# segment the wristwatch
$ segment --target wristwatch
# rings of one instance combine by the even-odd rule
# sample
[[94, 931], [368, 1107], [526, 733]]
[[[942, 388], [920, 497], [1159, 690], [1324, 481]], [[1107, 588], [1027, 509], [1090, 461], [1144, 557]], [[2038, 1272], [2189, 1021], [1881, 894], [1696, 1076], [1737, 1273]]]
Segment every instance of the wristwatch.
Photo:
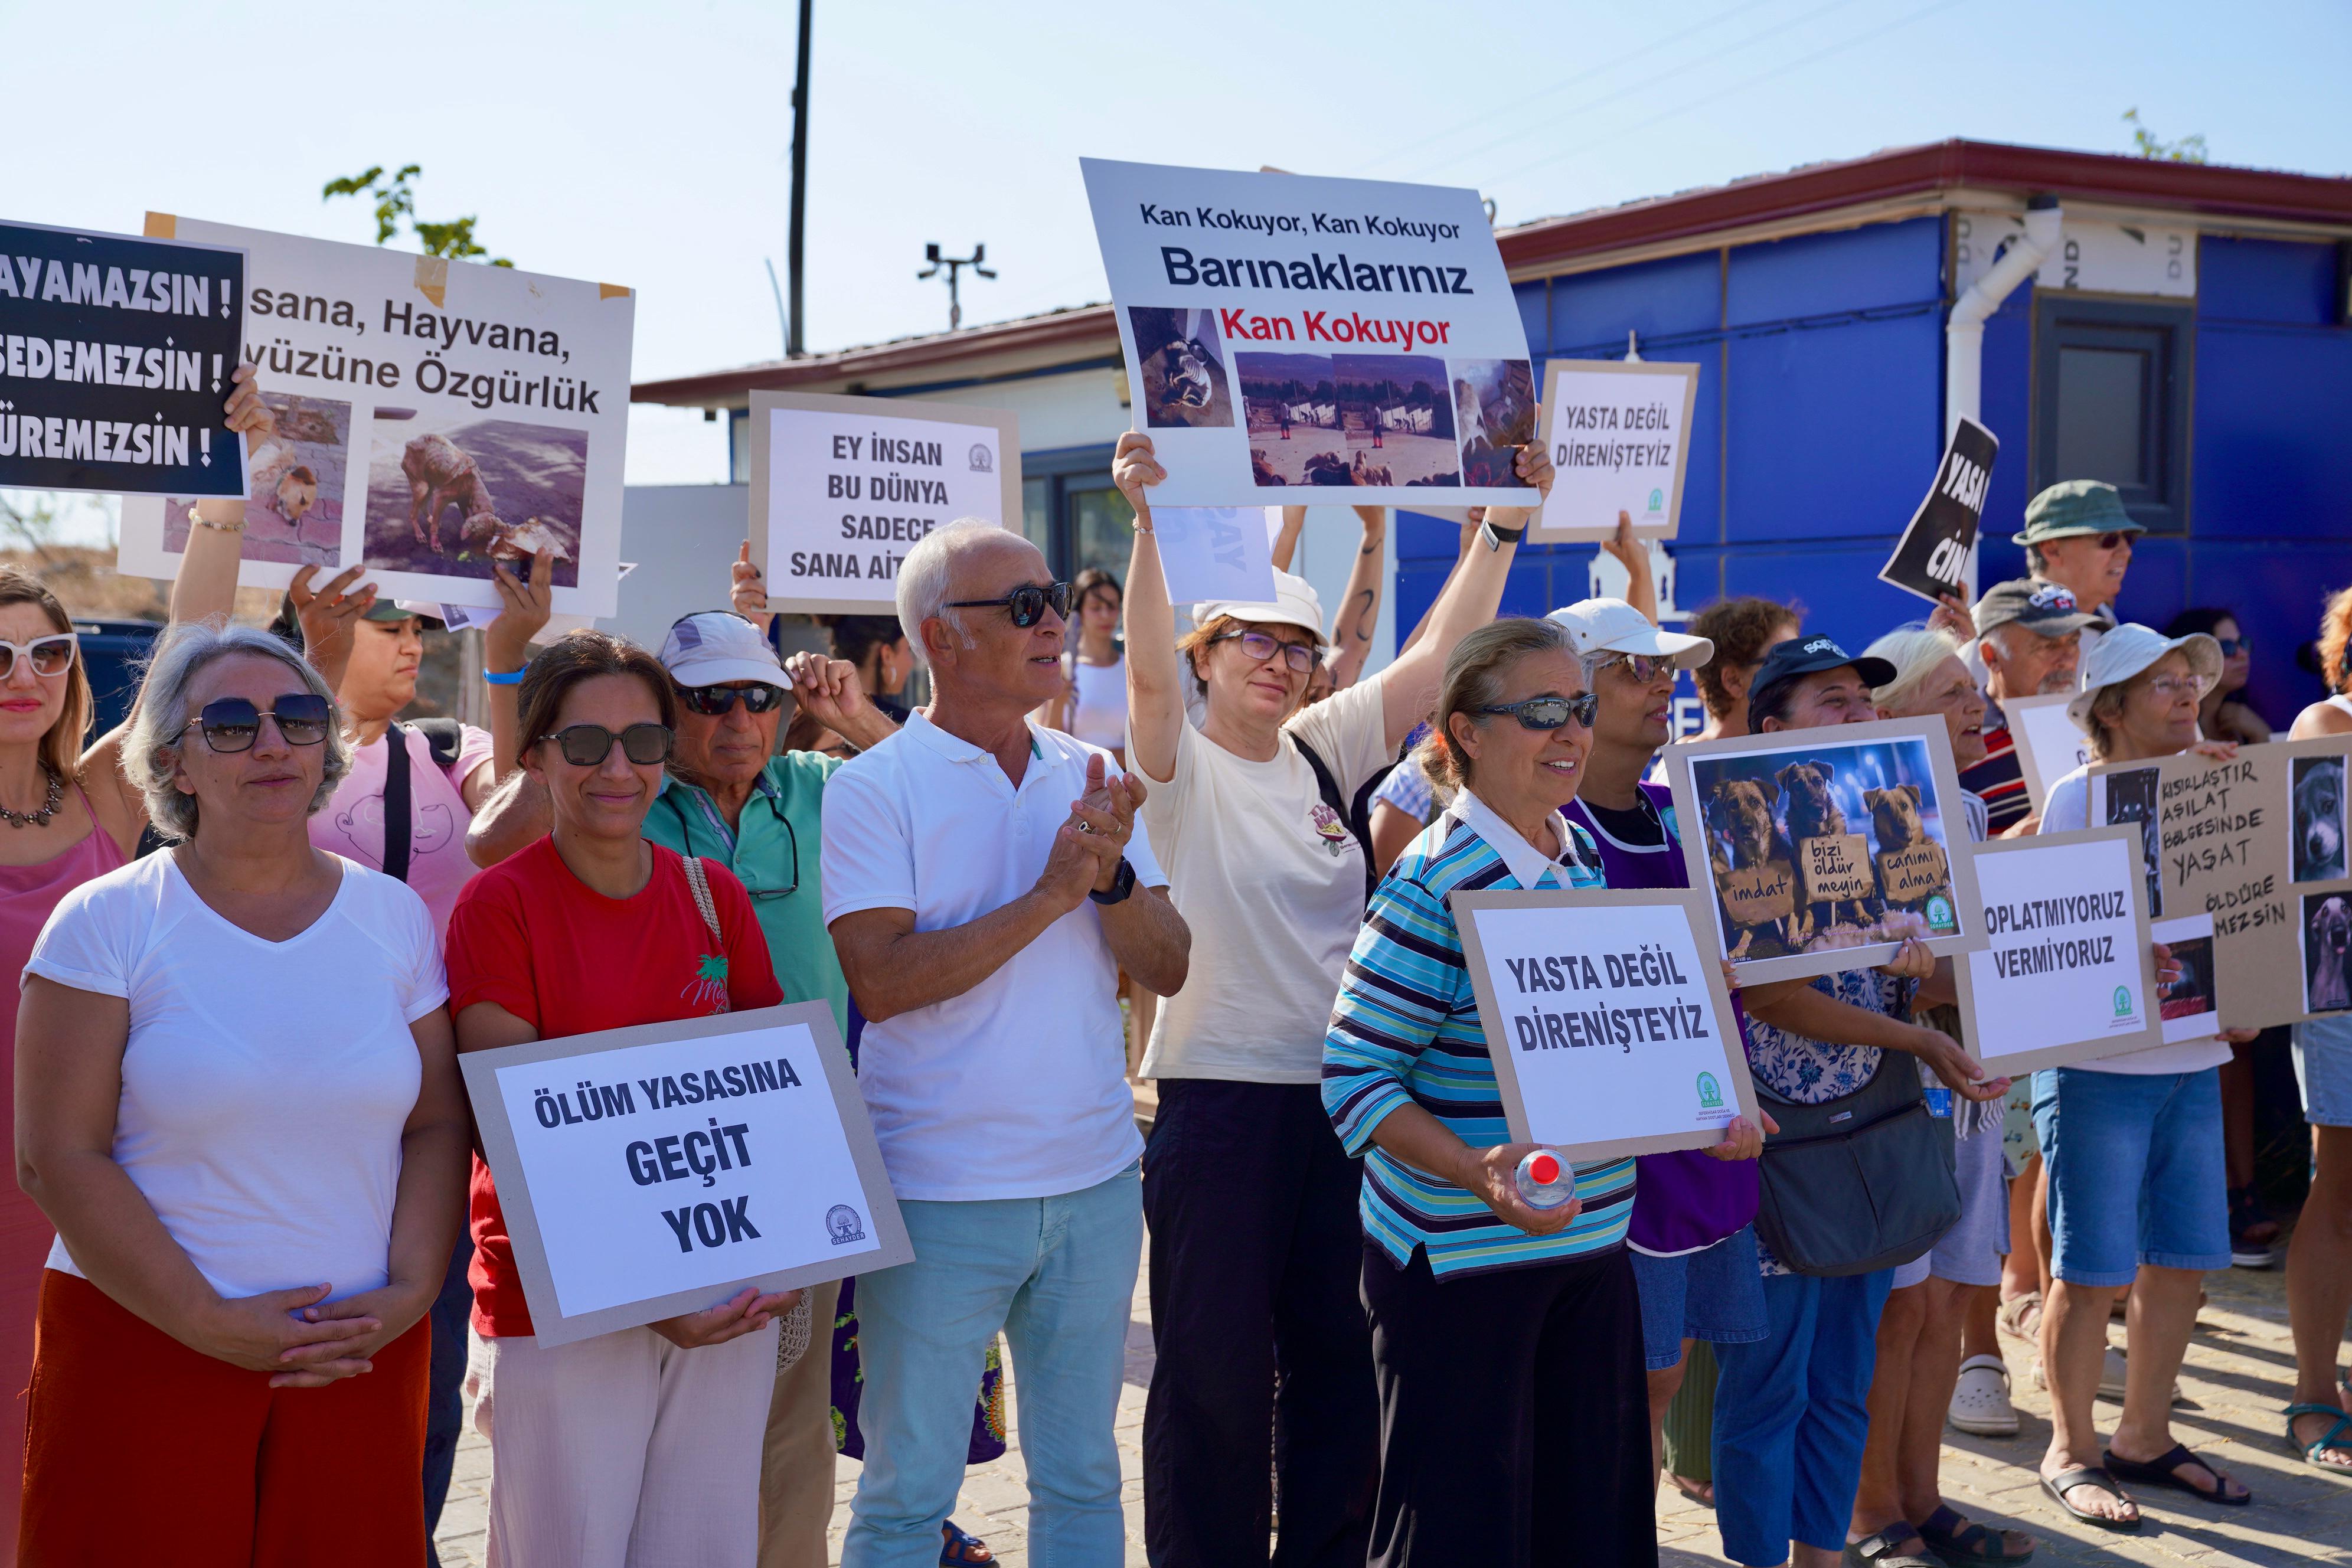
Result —
[[1114, 875], [1113, 884], [1108, 891], [1088, 889], [1088, 898], [1099, 905], [1114, 905], [1125, 900], [1134, 889], [1136, 879], [1135, 872], [1131, 864], [1123, 856]]
[[1499, 528], [1490, 519], [1482, 521], [1481, 531], [1491, 552], [1498, 552], [1505, 543], [1517, 543], [1522, 540], [1527, 531], [1525, 527], [1515, 529]]

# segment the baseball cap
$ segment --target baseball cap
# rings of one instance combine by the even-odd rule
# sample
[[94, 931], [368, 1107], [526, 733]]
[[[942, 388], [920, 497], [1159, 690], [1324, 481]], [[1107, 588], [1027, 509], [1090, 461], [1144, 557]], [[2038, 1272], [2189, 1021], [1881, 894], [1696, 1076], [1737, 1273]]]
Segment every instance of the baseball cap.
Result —
[[660, 651], [660, 660], [677, 684], [693, 688], [738, 680], [753, 680], [782, 687], [788, 684], [776, 655], [755, 626], [732, 612], [701, 612], [682, 617], [671, 626]]
[[2092, 732], [2091, 710], [2103, 689], [2136, 678], [2173, 650], [2184, 653], [2203, 697], [2221, 678], [2223, 661], [2218, 642], [2201, 632], [2170, 639], [2143, 625], [2127, 623], [2106, 631], [2094, 644], [2084, 662], [2082, 691], [2067, 705], [2067, 716], [2086, 736]]
[[1748, 724], [1753, 731], [1759, 709], [1766, 708], [1783, 688], [1806, 676], [1843, 667], [1853, 667], [1864, 687], [1873, 689], [1892, 684], [1898, 671], [1891, 661], [1873, 656], [1851, 656], [1827, 635], [1811, 635], [1783, 641], [1768, 651], [1750, 685]]
[[2047, 637], [2062, 637], [2097, 622], [2100, 617], [2082, 610], [2074, 595], [2065, 586], [2029, 577], [2005, 581], [1988, 588], [1974, 608], [1973, 622], [1979, 636], [2001, 625], [2015, 624]]
[[2015, 545], [2036, 544], [2058, 538], [2116, 531], [2138, 534], [2147, 531], [2126, 512], [2116, 486], [2101, 481], [2081, 479], [2060, 482], [2041, 491], [2027, 504], [2024, 529], [2011, 537]]
[[1249, 623], [1291, 625], [1308, 630], [1320, 641], [1324, 636], [1323, 615], [1318, 596], [1311, 584], [1299, 576], [1277, 570], [1273, 573], [1276, 595], [1272, 602], [1203, 601], [1194, 604], [1192, 611], [1195, 626], [1205, 626], [1221, 616]]
[[1707, 662], [1715, 653], [1711, 639], [1664, 631], [1632, 605], [1619, 598], [1592, 597], [1553, 611], [1546, 618], [1566, 627], [1579, 654], [1609, 653], [1643, 655], [1664, 658], [1677, 669], [1696, 668]]

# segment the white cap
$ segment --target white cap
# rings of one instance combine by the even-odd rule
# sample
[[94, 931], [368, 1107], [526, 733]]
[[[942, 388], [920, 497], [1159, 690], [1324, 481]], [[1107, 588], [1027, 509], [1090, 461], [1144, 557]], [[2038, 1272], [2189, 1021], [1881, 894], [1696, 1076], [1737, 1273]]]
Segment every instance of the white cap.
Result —
[[1324, 636], [1323, 614], [1316, 589], [1303, 578], [1282, 571], [1273, 572], [1276, 597], [1271, 602], [1201, 601], [1192, 606], [1194, 625], [1203, 626], [1218, 616], [1228, 616], [1246, 623], [1292, 625], [1308, 630], [1320, 640]]
[[661, 648], [660, 660], [678, 685], [693, 688], [739, 680], [753, 680], [781, 687], [789, 684], [774, 652], [751, 622], [730, 612], [703, 612], [683, 617], [672, 626]]
[[2102, 689], [2130, 680], [2175, 650], [2183, 653], [2199, 685], [2200, 700], [2220, 679], [2224, 662], [2217, 640], [2202, 633], [2169, 639], [2144, 625], [2126, 623], [2105, 632], [2093, 645], [2084, 660], [2081, 692], [2067, 705], [2067, 716], [2086, 736], [2092, 733], [2091, 710]]
[[1664, 658], [1676, 669], [1696, 668], [1712, 659], [1715, 649], [1711, 639], [1664, 631], [1629, 603], [1616, 598], [1594, 597], [1551, 612], [1547, 618], [1566, 627], [1580, 655], [1605, 652]]

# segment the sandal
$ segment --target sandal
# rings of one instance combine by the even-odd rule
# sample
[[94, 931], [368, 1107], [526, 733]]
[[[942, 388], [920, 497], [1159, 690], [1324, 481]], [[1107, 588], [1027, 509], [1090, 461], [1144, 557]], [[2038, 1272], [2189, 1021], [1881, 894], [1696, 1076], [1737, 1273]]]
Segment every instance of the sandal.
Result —
[[2021, 1553], [2007, 1551], [2008, 1538], [2021, 1531], [1995, 1531], [1982, 1523], [1969, 1521], [1948, 1505], [1941, 1505], [1918, 1527], [1919, 1534], [1948, 1568], [1991, 1568], [2025, 1563], [2034, 1555], [2034, 1546], [2029, 1543]]
[[1844, 1546], [1842, 1560], [1846, 1568], [1941, 1568], [1936, 1559], [1927, 1554], [1921, 1534], [1906, 1522], [1898, 1521], [1858, 1542], [1850, 1542]]
[[2036, 1289], [2000, 1301], [1997, 1315], [2000, 1331], [2010, 1337], [2029, 1344], [2037, 1342], [2039, 1322], [2043, 1302], [2042, 1293]]
[[[2289, 1447], [2297, 1452], [2305, 1464], [2329, 1473], [2352, 1477], [2352, 1465], [2328, 1462], [2319, 1456], [2329, 1453], [2352, 1454], [2352, 1439], [2338, 1436], [2352, 1426], [2352, 1415], [2338, 1406], [2314, 1403], [2297, 1403], [2285, 1407], [2286, 1425], [2285, 1435]], [[2298, 1417], [2311, 1415], [2334, 1416], [2334, 1422], [2323, 1436], [2309, 1444], [2301, 1443], [2294, 1436], [2294, 1424]]]
[[2010, 1375], [2004, 1361], [1997, 1355], [1978, 1354], [1963, 1361], [1948, 1411], [1948, 1423], [1958, 1431], [1978, 1436], [2015, 1436], [2020, 1429], [2020, 1420], [2010, 1395]]
[[[2114, 1455], [2111, 1450], [2103, 1455], [2104, 1465], [2121, 1479], [2182, 1491], [2209, 1503], [2233, 1507], [2247, 1506], [2252, 1501], [2251, 1491], [2242, 1489], [2239, 1495], [2230, 1495], [2226, 1489], [2231, 1484], [2231, 1479], [2191, 1452], [2184, 1445], [2177, 1443], [2167, 1453], [2149, 1462], [2132, 1461]], [[2210, 1491], [2179, 1476], [2179, 1468], [2191, 1464], [2201, 1467], [2214, 1476], [2217, 1487]]]
[[2144, 1520], [2137, 1513], [2127, 1519], [2112, 1518], [2079, 1509], [2066, 1500], [2065, 1493], [2074, 1487], [2093, 1485], [2128, 1503], [2134, 1500], [2108, 1471], [2099, 1467], [2078, 1467], [2063, 1471], [2054, 1477], [2041, 1477], [2041, 1487], [2067, 1515], [2077, 1521], [2116, 1532], [2137, 1532]]
[[940, 1558], [942, 1568], [958, 1568], [966, 1564], [987, 1564], [996, 1560], [983, 1541], [961, 1530], [950, 1520], [942, 1524], [943, 1544]]
[[1668, 1471], [1664, 1479], [1686, 1500], [1696, 1506], [1711, 1510], [1717, 1506], [1712, 1483], [1700, 1481]]

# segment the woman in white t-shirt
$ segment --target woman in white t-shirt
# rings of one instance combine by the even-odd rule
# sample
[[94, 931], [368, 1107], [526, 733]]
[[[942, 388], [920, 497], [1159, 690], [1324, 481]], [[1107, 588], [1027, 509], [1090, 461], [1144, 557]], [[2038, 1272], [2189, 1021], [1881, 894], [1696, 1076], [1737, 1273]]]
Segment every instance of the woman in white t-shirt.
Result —
[[305, 829], [350, 765], [331, 698], [317, 673], [267, 632], [178, 625], [162, 640], [123, 745], [123, 765], [174, 847], [85, 883], [58, 904], [28, 962], [17, 1038], [19, 1179], [60, 1233], [44, 1277], [29, 1407], [21, 1547], [26, 1561], [187, 1562], [192, 1542], [251, 1563], [414, 1564], [426, 1545], [420, 1475], [430, 1333], [420, 1322], [438, 1292], [462, 1212], [469, 1136], [435, 930], [418, 897], [392, 879], [311, 846]]
[[1124, 598], [1118, 579], [1108, 571], [1090, 567], [1081, 572], [1072, 584], [1072, 620], [1076, 631], [1063, 653], [1067, 693], [1055, 704], [1047, 727], [1062, 729], [1078, 740], [1111, 752], [1122, 769], [1126, 767], [1128, 703], [1123, 657], [1118, 637]]
[[[1194, 939], [1190, 983], [1161, 1005], [1140, 1071], [1159, 1082], [1159, 1108], [1143, 1163], [1157, 1359], [1145, 1416], [1146, 1541], [1162, 1568], [1219, 1568], [1267, 1557], [1273, 1470], [1279, 1469], [1284, 1554], [1306, 1562], [1361, 1560], [1368, 1543], [1381, 1439], [1369, 1332], [1360, 1298], [1359, 1163], [1345, 1153], [1320, 1101], [1324, 1034], [1368, 896], [1367, 852], [1345, 819], [1349, 803], [1431, 710], [1447, 658], [1465, 633], [1494, 619], [1528, 510], [1489, 508], [1484, 542], [1473, 544], [1432, 610], [1424, 636], [1382, 671], [1301, 710], [1324, 633], [1321, 606], [1305, 581], [1278, 572], [1272, 603], [1201, 603], [1180, 646], [1145, 491], [1165, 477], [1148, 437], [1131, 431], [1119, 441], [1113, 477], [1137, 513], [1128, 589], [1129, 765], [1152, 781], [1141, 815]], [[1552, 466], [1539, 445], [1518, 452], [1519, 479], [1548, 492]], [[1198, 729], [1184, 717], [1187, 685], [1206, 701]]]

